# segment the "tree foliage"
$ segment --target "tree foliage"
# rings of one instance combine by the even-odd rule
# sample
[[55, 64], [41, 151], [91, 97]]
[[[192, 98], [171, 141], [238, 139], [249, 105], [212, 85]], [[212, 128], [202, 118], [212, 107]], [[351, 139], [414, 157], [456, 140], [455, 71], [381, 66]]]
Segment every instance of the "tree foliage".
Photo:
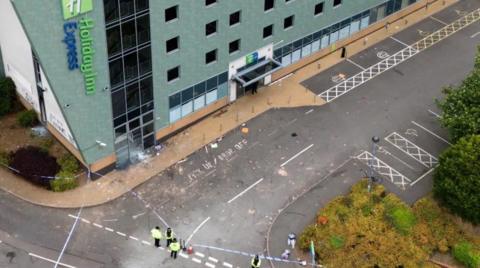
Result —
[[452, 252], [455, 259], [465, 265], [466, 267], [471, 268], [476, 268], [480, 267], [480, 254], [474, 251], [473, 245], [471, 243], [462, 241], [461, 243], [456, 244], [453, 248], [453, 252]]
[[443, 113], [442, 112], [441, 124], [448, 129], [452, 139], [455, 141], [465, 136], [475, 134], [480, 134], [480, 45], [475, 60], [475, 65], [474, 69], [466, 79], [458, 86], [451, 86], [444, 89], [445, 99], [438, 102], [438, 104]]
[[436, 169], [434, 175], [434, 185], [433, 190], [435, 197], [453, 212], [470, 221], [477, 224], [480, 223], [480, 135], [473, 135], [461, 139], [455, 144], [442, 153], [439, 159], [439, 165]]

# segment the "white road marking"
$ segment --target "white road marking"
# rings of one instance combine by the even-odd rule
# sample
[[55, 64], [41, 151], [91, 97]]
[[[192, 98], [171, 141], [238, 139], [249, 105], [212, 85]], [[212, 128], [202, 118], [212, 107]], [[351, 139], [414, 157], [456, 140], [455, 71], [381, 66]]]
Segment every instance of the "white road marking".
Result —
[[74, 231], [80, 217], [81, 213], [83, 209], [83, 205], [79, 210], [76, 216], [76, 218], [73, 225], [72, 226], [70, 231], [65, 242], [59, 255], [56, 262], [55, 263], [54, 268], [57, 268], [68, 244], [71, 237]]
[[248, 150], [254, 147], [259, 144], [259, 141], [255, 141], [255, 142], [251, 144], [248, 148]]
[[151, 245], [151, 243], [147, 241], [143, 240], [142, 239], [142, 243], [147, 245]]
[[199, 263], [202, 263], [201, 260], [194, 257], [192, 257], [192, 261]]
[[429, 109], [428, 108], [428, 112], [432, 114], [438, 118], [441, 118], [441, 116], [434, 112]]
[[212, 170], [204, 176], [204, 178], [208, 177], [213, 174], [216, 170], [217, 169], [214, 169]]
[[99, 228], [103, 228], [103, 226], [99, 224], [95, 223], [93, 223], [94, 226]]
[[218, 259], [212, 257], [208, 257], [209, 260], [215, 263], [219, 262], [218, 261]]
[[429, 170], [418, 178], [418, 179], [411, 183], [410, 186], [413, 186], [414, 185], [430, 173], [436, 168], [432, 168]]
[[77, 219], [77, 216], [69, 214], [67, 215], [72, 218]]
[[358, 64], [351, 60], [347, 58], [346, 61], [348, 61], [350, 63], [363, 70], [366, 70], [366, 68], [365, 68], [359, 64]]
[[267, 135], [267, 136], [271, 136], [277, 132], [278, 130], [279, 129], [275, 129], [275, 130], [268, 134]]
[[292, 157], [282, 164], [281, 163], [280, 167], [283, 167], [291, 161], [293, 160], [300, 155], [311, 148], [312, 146], [313, 148], [314, 144], [312, 144], [310, 145]]
[[225, 262], [223, 262], [223, 266], [231, 268], [234, 266], [232, 264]]
[[285, 124], [284, 126], [288, 126], [292, 124], [297, 121], [297, 118], [294, 118], [294, 119]]
[[[41, 256], [33, 253], [28, 253], [30, 256], [47, 261], [51, 263], [57, 263], [54, 260], [47, 258]], [[76, 268], [75, 266], [69, 265], [64, 263], [58, 262], [58, 265], [69, 268]]]
[[305, 112], [305, 115], [307, 115], [314, 111], [314, 109], [310, 109], [309, 111]]
[[139, 239], [133, 236], [129, 236], [129, 238], [134, 240], [138, 241]]
[[0, 244], [3, 243], [0, 239]]
[[114, 232], [114, 230], [110, 228], [106, 227], [105, 226], [105, 230], [112, 232]]
[[241, 196], [249, 190], [256, 186], [258, 184], [263, 181], [264, 178], [262, 178], [260, 179], [250, 186], [243, 191], [227, 202], [229, 204], [231, 203], [239, 197]]
[[190, 257], [184, 253], [180, 252], [182, 253], [179, 253], [179, 257], [180, 256], [184, 258], [187, 259]]
[[106, 219], [108, 220], [104, 220], [102, 221], [109, 222], [118, 221], [118, 219]]
[[126, 235], [127, 234], [123, 233], [117, 231], [116, 233], [121, 236], [127, 237], [126, 236]]
[[210, 263], [206, 262], [205, 264], [206, 266], [211, 268], [215, 268], [215, 265], [214, 265]]
[[411, 121], [412, 123], [421, 128], [432, 135], [444, 142], [450, 145], [453, 145], [445, 139], [431, 131], [414, 121]]
[[398, 39], [392, 36], [390, 38], [395, 41], [407, 47], [411, 47], [409, 45]]
[[446, 26], [447, 24], [448, 26], [448, 24], [439, 19], [436, 18], [432, 16], [430, 16], [430, 18]]
[[144, 213], [140, 213], [132, 216], [133, 219], [137, 219], [139, 217], [145, 214], [147, 212], [142, 212]]
[[210, 220], [210, 217], [206, 218], [201, 224], [200, 222], [200, 225], [196, 227], [192, 233], [187, 239], [185, 243], [185, 245], [189, 243], [192, 238], [205, 223], [209, 220]]
[[478, 32], [470, 36], [470, 38], [473, 38], [477, 36], [478, 35], [480, 35], [480, 32]]
[[206, 256], [204, 254], [199, 252], [195, 252], [195, 255], [201, 258], [204, 258]]
[[81, 220], [85, 223], [90, 224], [91, 222], [83, 218]]
[[391, 152], [388, 151], [381, 146], [379, 146], [378, 152], [381, 153], [383, 153], [392, 157], [406, 166], [415, 171], [417, 170], [412, 166], [407, 163], [391, 153]]

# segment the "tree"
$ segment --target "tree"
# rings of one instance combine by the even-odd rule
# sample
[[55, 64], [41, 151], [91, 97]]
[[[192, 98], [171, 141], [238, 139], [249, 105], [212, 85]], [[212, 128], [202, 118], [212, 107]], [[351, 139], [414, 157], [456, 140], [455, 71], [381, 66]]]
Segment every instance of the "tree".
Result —
[[473, 135], [462, 138], [455, 144], [442, 153], [439, 159], [439, 165], [436, 169], [434, 175], [434, 185], [433, 189], [434, 195], [444, 205], [453, 212], [470, 221], [477, 224], [480, 223], [480, 135]]
[[474, 69], [470, 74], [459, 86], [455, 87], [451, 86], [444, 89], [445, 99], [441, 101], [438, 101], [438, 105], [443, 112], [441, 120], [442, 125], [448, 129], [453, 140], [455, 141], [467, 135], [480, 134], [480, 45], [476, 56]]

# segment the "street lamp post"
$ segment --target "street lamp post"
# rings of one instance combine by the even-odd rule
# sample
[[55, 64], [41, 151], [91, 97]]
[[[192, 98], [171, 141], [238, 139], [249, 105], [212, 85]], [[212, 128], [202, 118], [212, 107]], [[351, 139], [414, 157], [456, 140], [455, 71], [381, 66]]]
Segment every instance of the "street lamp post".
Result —
[[369, 173], [368, 186], [368, 192], [370, 192], [372, 187], [372, 185], [375, 179], [373, 175], [373, 164], [376, 157], [376, 145], [380, 140], [378, 136], [373, 136], [371, 140], [372, 140], [372, 157], [370, 161], [369, 169]]

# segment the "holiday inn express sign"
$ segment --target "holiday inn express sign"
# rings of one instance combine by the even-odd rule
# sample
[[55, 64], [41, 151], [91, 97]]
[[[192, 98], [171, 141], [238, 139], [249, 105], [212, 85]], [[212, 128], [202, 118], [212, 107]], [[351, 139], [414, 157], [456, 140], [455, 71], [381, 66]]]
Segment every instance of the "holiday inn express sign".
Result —
[[[63, 29], [64, 33], [64, 38], [62, 41], [66, 44], [67, 54], [67, 63], [70, 70], [80, 69], [84, 78], [86, 95], [93, 95], [96, 90], [96, 72], [94, 71], [93, 58], [94, 54], [93, 41], [91, 30], [94, 26], [94, 21], [90, 18], [84, 17], [77, 21], [71, 19], [82, 14], [89, 12], [93, 9], [93, 0], [61, 0], [64, 20], [71, 20], [64, 23]], [[79, 64], [77, 48], [77, 38], [76, 32], [79, 28], [81, 64]]]

